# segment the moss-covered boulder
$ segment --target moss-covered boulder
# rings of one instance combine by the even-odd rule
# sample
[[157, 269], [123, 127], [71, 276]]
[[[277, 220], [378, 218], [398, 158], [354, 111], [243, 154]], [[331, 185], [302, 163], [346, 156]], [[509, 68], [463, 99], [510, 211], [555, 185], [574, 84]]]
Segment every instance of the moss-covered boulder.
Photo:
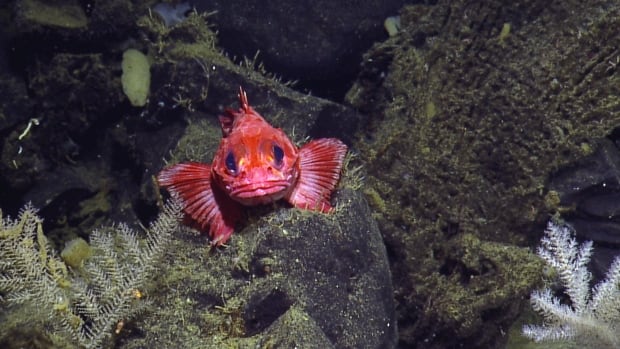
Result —
[[[549, 216], [559, 208], [547, 185], [552, 172], [594, 151], [598, 139], [607, 135], [620, 124], [620, 89], [618, 69], [618, 3], [566, 1], [555, 3], [534, 0], [513, 2], [497, 1], [439, 1], [429, 5], [405, 6], [400, 12], [401, 32], [367, 52], [359, 79], [349, 92], [347, 99], [353, 106], [370, 115], [371, 124], [361, 133], [357, 144], [369, 174], [366, 192], [374, 209], [391, 257], [401, 333], [401, 346], [416, 348], [501, 348], [505, 340], [502, 331], [516, 316], [515, 302], [529, 306], [525, 300], [539, 280], [533, 271], [535, 258], [512, 246], [535, 246]], [[490, 273], [476, 274], [485, 269], [486, 262], [475, 268], [474, 250], [481, 258], [489, 254], [482, 248], [472, 249], [472, 236], [488, 247], [490, 242], [506, 244], [503, 258], [495, 258]], [[516, 270], [511, 285], [501, 283], [507, 277], [501, 270]], [[471, 289], [480, 279], [494, 287]], [[492, 324], [504, 324], [491, 331]]]
[[[170, 260], [162, 268], [161, 286], [151, 296], [157, 306], [151, 314], [138, 324], [141, 336], [132, 333], [130, 328], [121, 338], [123, 348], [166, 347], [183, 342], [187, 348], [266, 347], [280, 343], [298, 344], [313, 348], [394, 348], [398, 339], [390, 275], [386, 252], [379, 231], [361, 194], [346, 188], [337, 192], [337, 210], [330, 215], [302, 211], [288, 207], [261, 207], [251, 210], [248, 221], [233, 235], [226, 248], [212, 250], [205, 235], [196, 236], [188, 232], [180, 235], [171, 248]], [[183, 319], [181, 327], [178, 319]]]

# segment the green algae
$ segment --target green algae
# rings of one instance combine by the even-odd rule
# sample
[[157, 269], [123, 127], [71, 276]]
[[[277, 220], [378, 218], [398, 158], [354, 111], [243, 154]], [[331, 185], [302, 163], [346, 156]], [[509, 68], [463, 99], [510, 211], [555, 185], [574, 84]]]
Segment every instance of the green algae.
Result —
[[505, 42], [510, 36], [511, 32], [511, 28], [512, 28], [510, 23], [504, 23], [501, 28], [501, 30], [498, 36], [498, 40], [501, 45], [503, 45]]
[[[361, 331], [339, 345], [354, 346], [361, 342], [372, 342], [384, 335], [359, 326], [361, 317], [377, 316], [376, 308], [392, 302], [388, 293], [369, 303], [362, 300], [376, 292], [377, 281], [363, 270], [355, 271], [355, 265], [360, 262], [369, 269], [379, 268], [383, 263], [379, 235], [368, 238], [356, 232], [357, 227], [365, 225], [352, 212], [359, 212], [359, 196], [344, 188], [334, 215], [325, 215], [282, 207], [260, 207], [249, 211], [249, 217], [244, 229], [234, 234], [226, 248], [212, 250], [205, 236], [200, 236], [189, 230], [179, 234], [177, 239], [171, 242], [169, 260], [163, 264], [157, 288], [146, 296], [155, 299], [159, 305], [148, 309], [153, 315], [141, 319], [140, 326], [148, 335], [142, 338], [133, 338], [123, 347], [128, 348], [146, 347], [153, 344], [168, 345], [181, 342], [185, 347], [218, 348], [275, 348], [286, 343], [307, 343], [308, 347], [332, 347], [334, 338], [326, 339], [326, 319], [342, 323], [346, 331]], [[333, 319], [331, 307], [339, 307], [343, 299], [334, 296], [329, 303], [318, 302], [320, 294], [301, 290], [308, 287], [319, 292], [351, 293], [341, 319]], [[316, 257], [330, 261], [336, 254], [340, 257], [330, 267], [342, 272], [327, 272]], [[254, 315], [263, 308], [255, 304], [268, 304], [267, 319]], [[350, 290], [338, 286], [341, 278], [351, 283]], [[356, 261], [358, 255], [371, 257], [370, 261]], [[352, 239], [353, 243], [342, 246], [339, 241]], [[367, 254], [369, 247], [374, 253]], [[279, 315], [271, 317], [272, 311]], [[372, 322], [382, 320], [370, 318]]]
[[[507, 16], [514, 8], [498, 2], [480, 3], [472, 13], [470, 5], [459, 1], [405, 7], [401, 12], [402, 29], [399, 35], [370, 50], [365, 59], [370, 77], [376, 71], [382, 72], [382, 79], [359, 79], [348, 94], [348, 100], [353, 106], [370, 113], [372, 122], [356, 144], [368, 171], [366, 193], [373, 206], [388, 247], [393, 254], [392, 269], [396, 276], [396, 297], [401, 307], [401, 344], [448, 347], [458, 343], [481, 348], [501, 347], [503, 340], [485, 319], [491, 313], [498, 316], [491, 321], [506, 329], [518, 314], [515, 304], [528, 305], [523, 300], [539, 281], [536, 257], [531, 252], [515, 247], [534, 243], [550, 214], [563, 209], [545, 186], [551, 173], [591, 152], [597, 138], [605, 136], [620, 123], [618, 74], [615, 67], [618, 19], [613, 12], [591, 19], [591, 25], [575, 30], [566, 27], [566, 18], [559, 19], [550, 12], [538, 13], [536, 2], [520, 7], [521, 18]], [[462, 251], [457, 259], [449, 253], [472, 248], [473, 236], [479, 243], [475, 253], [488, 254], [493, 249], [503, 257], [494, 259], [494, 271], [516, 269], [515, 280], [508, 280], [499, 272], [475, 276], [493, 287], [472, 290], [471, 283], [464, 285], [471, 271], [480, 272]], [[573, 13], [593, 13], [587, 5], [569, 1], [558, 6]], [[592, 47], [593, 42], [605, 42], [602, 46]], [[544, 22], [545, 34], [541, 35], [540, 24]], [[571, 16], [570, 21], [582, 21], [576, 16]], [[424, 309], [424, 316], [417, 315], [418, 309]], [[451, 268], [452, 262], [462, 267]]]
[[194, 58], [208, 61], [215, 60], [222, 61], [224, 58], [216, 47], [217, 39], [216, 35], [209, 27], [207, 21], [209, 14], [205, 13], [199, 14], [195, 12], [191, 12], [185, 20], [171, 27], [167, 27], [160, 19], [151, 14], [138, 18], [137, 25], [152, 38], [151, 43], [152, 55], [157, 57], [157, 62], [168, 62], [188, 58]]
[[88, 20], [82, 8], [78, 2], [74, 0], [61, 3], [51, 4], [42, 1], [34, 0], [25, 0], [20, 2], [22, 7], [22, 14], [26, 20], [28, 20], [35, 24], [52, 26], [71, 29], [83, 28], [87, 26]]

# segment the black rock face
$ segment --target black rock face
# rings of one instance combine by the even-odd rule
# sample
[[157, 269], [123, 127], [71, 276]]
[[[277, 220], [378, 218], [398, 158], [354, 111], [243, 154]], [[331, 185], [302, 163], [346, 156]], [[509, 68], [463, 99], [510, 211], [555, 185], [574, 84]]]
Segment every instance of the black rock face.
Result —
[[290, 80], [299, 80], [300, 85], [321, 96], [341, 98], [350, 86], [358, 71], [362, 55], [373, 43], [387, 37], [383, 24], [386, 17], [397, 15], [405, 0], [373, 1], [235, 1], [201, 0], [193, 2], [199, 11], [218, 11], [211, 17], [218, 29], [221, 46], [231, 55], [239, 57], [252, 57], [260, 50], [259, 61], [264, 62], [268, 70]]

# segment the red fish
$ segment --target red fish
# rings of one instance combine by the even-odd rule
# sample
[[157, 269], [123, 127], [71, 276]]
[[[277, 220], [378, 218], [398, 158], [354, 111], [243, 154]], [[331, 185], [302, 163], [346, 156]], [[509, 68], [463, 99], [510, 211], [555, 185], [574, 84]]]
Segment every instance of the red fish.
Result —
[[316, 139], [298, 149], [282, 130], [273, 127], [249, 105], [245, 91], [240, 87], [239, 98], [241, 108], [237, 111], [227, 109], [220, 119], [223, 137], [211, 165], [203, 163], [193, 162], [176, 164], [161, 171], [157, 178], [159, 186], [165, 188], [182, 201], [185, 214], [200, 231], [208, 231], [212, 245], [218, 246], [226, 243], [233, 232], [235, 224], [241, 217], [242, 207], [269, 203], [283, 199], [298, 208], [328, 213], [332, 210], [329, 199], [338, 182], [347, 147], [343, 142], [334, 138]]

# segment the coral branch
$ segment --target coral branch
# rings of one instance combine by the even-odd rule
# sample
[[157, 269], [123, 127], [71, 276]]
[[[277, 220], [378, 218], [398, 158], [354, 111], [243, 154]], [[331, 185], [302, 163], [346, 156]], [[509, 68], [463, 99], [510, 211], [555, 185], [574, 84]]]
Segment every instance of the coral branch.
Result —
[[[3, 218], [0, 211], [0, 290], [1, 300], [9, 305], [35, 304], [41, 319], [48, 319], [47, 325], [70, 338], [82, 348], [99, 348], [112, 334], [112, 329], [118, 322], [132, 317], [142, 307], [135, 293], [144, 286], [155, 270], [158, 262], [178, 225], [181, 215], [181, 208], [177, 200], [170, 200], [164, 207], [158, 218], [148, 229], [146, 239], [139, 239], [134, 231], [122, 224], [97, 230], [91, 234], [90, 246], [92, 254], [78, 271], [69, 269], [50, 246], [42, 230], [42, 220], [31, 205], [26, 205], [21, 211], [17, 219]], [[40, 320], [32, 319], [33, 323]]]
[[570, 300], [570, 304], [562, 304], [559, 298], [554, 296], [549, 288], [539, 291], [534, 291], [531, 296], [532, 308], [544, 317], [545, 321], [543, 326], [527, 325], [522, 329], [525, 336], [536, 341], [564, 341], [574, 343], [587, 348], [618, 348], [620, 344], [618, 325], [620, 321], [620, 256], [614, 260], [604, 280], [597, 284], [591, 291], [590, 287], [591, 273], [586, 269], [592, 252], [592, 241], [587, 241], [579, 246], [569, 225], [550, 222], [537, 252], [558, 274], [565, 293]]

